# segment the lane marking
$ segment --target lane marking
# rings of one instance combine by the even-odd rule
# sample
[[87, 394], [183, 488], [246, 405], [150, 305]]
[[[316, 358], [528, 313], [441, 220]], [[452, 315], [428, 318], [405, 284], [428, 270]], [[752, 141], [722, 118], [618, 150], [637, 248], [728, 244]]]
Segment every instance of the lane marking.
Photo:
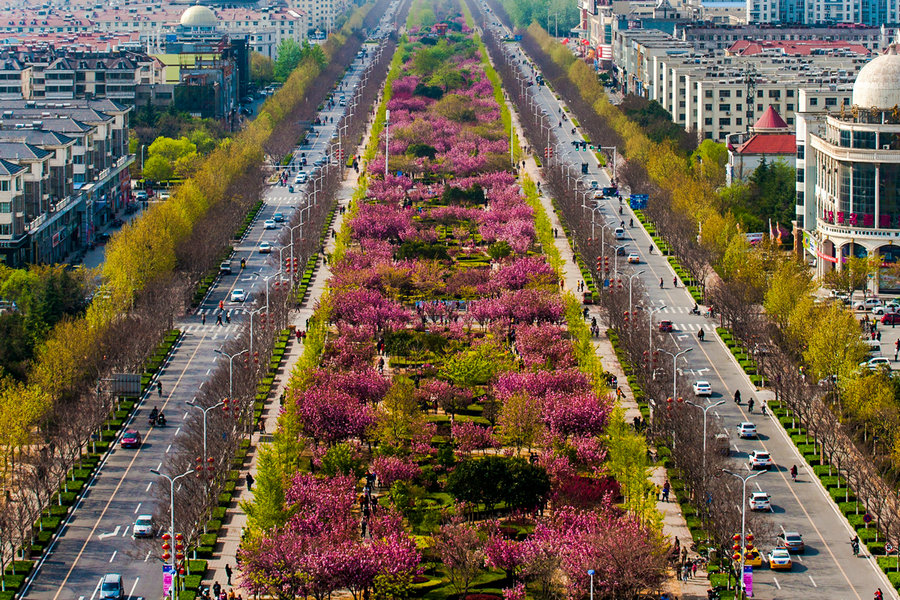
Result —
[[778, 590], [779, 589], [780, 591], [781, 587], [777, 579], [773, 575], [773, 580]]
[[136, 577], [131, 589], [128, 594], [129, 598], [133, 598], [135, 590], [140, 579], [139, 575], [138, 577]]
[[152, 481], [150, 482], [149, 482], [146, 488], [145, 492], [149, 492], [153, 484], [153, 481]]
[[112, 563], [115, 558], [117, 554], [117, 550], [115, 550], [110, 558], [108, 562], [111, 563]]
[[100, 533], [97, 537], [102, 540], [111, 537], [118, 535], [119, 532], [121, 528], [121, 526], [116, 526], [115, 531], [101, 534]]
[[141, 507], [142, 503], [138, 503], [135, 509], [133, 514], [137, 514]]
[[102, 582], [102, 576], [98, 581], [90, 598], [90, 600], [94, 600], [96, 596]]
[[813, 586], [817, 588], [818, 587], [814, 580], [813, 579], [811, 575], [808, 576]]

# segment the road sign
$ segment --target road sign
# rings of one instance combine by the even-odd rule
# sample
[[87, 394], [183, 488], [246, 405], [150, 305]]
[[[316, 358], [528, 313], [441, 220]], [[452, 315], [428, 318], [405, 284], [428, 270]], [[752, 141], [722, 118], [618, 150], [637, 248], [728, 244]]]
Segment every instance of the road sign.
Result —
[[632, 194], [629, 199], [629, 205], [631, 209], [636, 210], [643, 210], [647, 208], [648, 200], [649, 198], [647, 194]]
[[131, 395], [138, 396], [141, 392], [141, 374], [119, 373], [121, 374], [113, 374], [111, 380], [112, 386], [112, 393], [115, 395]]
[[175, 569], [174, 565], [164, 564], [163, 567], [163, 586], [164, 596], [170, 595], [174, 581], [175, 573]]
[[872, 519], [873, 519], [871, 515], [872, 514], [866, 513], [863, 518], [864, 522], [867, 524], [871, 523]]

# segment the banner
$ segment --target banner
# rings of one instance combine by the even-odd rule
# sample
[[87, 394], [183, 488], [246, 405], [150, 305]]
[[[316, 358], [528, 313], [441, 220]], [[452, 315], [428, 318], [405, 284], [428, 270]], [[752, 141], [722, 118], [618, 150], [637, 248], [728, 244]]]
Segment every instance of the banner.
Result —
[[751, 244], [756, 244], [763, 240], [764, 235], [763, 231], [758, 233], [748, 233], [744, 234], [747, 241]]
[[172, 590], [174, 582], [175, 570], [174, 565], [164, 564], [163, 567], [163, 588], [164, 596], [169, 596]]
[[743, 580], [744, 588], [746, 597], [753, 597], [753, 582], [752, 571], [753, 567], [749, 565], [744, 566]]

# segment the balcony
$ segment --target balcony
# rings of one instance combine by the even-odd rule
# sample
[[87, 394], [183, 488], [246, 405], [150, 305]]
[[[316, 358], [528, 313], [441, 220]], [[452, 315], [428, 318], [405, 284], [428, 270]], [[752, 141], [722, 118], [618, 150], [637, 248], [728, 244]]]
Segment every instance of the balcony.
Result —
[[900, 164], [900, 150], [856, 149], [837, 146], [822, 139], [814, 135], [811, 138], [813, 148], [818, 150], [837, 160], [861, 163], [896, 163]]

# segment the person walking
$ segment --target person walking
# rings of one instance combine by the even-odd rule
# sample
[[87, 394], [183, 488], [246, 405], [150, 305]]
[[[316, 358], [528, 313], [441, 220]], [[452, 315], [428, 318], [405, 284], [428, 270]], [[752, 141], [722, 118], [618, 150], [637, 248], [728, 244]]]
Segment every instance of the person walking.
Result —
[[666, 479], [663, 486], [662, 491], [662, 499], [665, 503], [669, 501], [669, 495], [671, 487], [670, 483], [668, 479]]
[[206, 314], [205, 312], [201, 314], [201, 321], [202, 325], [205, 325], [206, 321]]
[[213, 585], [213, 591], [214, 597], [218, 598], [220, 596], [222, 588], [218, 581], [215, 581]]
[[796, 465], [793, 465], [790, 470], [790, 476], [791, 474], [792, 481], [796, 482], [798, 474], [798, 469]]
[[226, 574], [227, 580], [227, 585], [231, 585], [232, 569], [229, 564], [226, 564], [224, 568]]
[[254, 479], [251, 473], [248, 472], [246, 476], [246, 480], [247, 488], [248, 491], [252, 491], [252, 486], [254, 482]]
[[157, 380], [156, 386], [157, 388], [158, 396], [161, 397], [162, 397], [162, 385], [161, 380]]
[[222, 326], [222, 316], [220, 312], [217, 316], [216, 325], [218, 326]]
[[734, 401], [736, 404], [740, 404], [741, 398], [740, 390], [736, 390], [734, 394]]

